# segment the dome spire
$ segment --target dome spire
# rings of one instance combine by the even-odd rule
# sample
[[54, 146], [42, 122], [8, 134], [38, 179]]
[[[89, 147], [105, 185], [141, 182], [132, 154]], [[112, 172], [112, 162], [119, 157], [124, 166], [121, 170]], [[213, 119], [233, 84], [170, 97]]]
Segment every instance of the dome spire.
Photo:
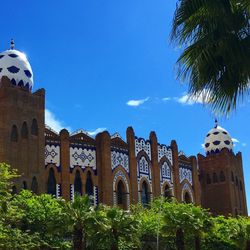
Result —
[[213, 128], [217, 128], [218, 126], [218, 121], [216, 117], [215, 120], [215, 127]]
[[15, 45], [14, 40], [12, 37], [11, 41], [10, 45], [11, 43], [10, 49], [13, 50]]

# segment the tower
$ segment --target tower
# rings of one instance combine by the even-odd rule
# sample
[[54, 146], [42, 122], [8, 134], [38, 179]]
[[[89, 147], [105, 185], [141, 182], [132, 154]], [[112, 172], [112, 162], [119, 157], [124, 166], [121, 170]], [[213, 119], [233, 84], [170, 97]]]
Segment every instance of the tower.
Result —
[[200, 170], [201, 194], [201, 202], [202, 206], [209, 209], [215, 215], [224, 215], [226, 216], [230, 214], [234, 216], [239, 215], [247, 215], [246, 201], [244, 179], [241, 153], [239, 151], [236, 155], [233, 151], [233, 143], [232, 139], [227, 131], [218, 125], [216, 120], [215, 127], [206, 134], [204, 146], [205, 146], [206, 157], [200, 154], [198, 156], [198, 162]]
[[12, 168], [17, 169], [20, 176], [13, 187], [13, 192], [18, 192], [21, 188], [33, 190], [36, 194], [44, 191], [43, 183], [44, 153], [44, 102], [45, 92], [43, 88], [32, 93], [33, 83], [33, 72], [25, 54], [19, 51], [14, 49], [14, 41], [12, 40], [10, 49], [0, 53], [0, 162], [4, 162], [10, 164]]

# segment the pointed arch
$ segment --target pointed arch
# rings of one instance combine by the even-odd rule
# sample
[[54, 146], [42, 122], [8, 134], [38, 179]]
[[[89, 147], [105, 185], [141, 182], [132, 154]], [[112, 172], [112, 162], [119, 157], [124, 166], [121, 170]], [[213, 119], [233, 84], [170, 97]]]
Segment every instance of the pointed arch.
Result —
[[25, 190], [27, 190], [27, 182], [25, 181], [23, 181], [23, 187], [21, 187]]
[[47, 186], [47, 193], [52, 195], [56, 196], [56, 181], [55, 174], [53, 168], [50, 168], [48, 177]]
[[17, 194], [17, 190], [16, 186], [12, 186], [12, 189], [11, 194], [13, 195]]
[[93, 196], [94, 194], [94, 187], [91, 175], [91, 173], [89, 170], [87, 173], [85, 188], [85, 191], [88, 196]]
[[[183, 185], [182, 192], [182, 202], [185, 202], [194, 203], [194, 199], [193, 192], [192, 188], [188, 182], [187, 182]], [[189, 194], [186, 194], [187, 193]]]
[[144, 179], [141, 185], [141, 202], [144, 207], [148, 206], [150, 202], [150, 194], [148, 184]]
[[217, 183], [218, 182], [218, 178], [216, 173], [214, 171], [213, 176], [213, 183]]
[[220, 182], [224, 182], [225, 180], [225, 175], [223, 171], [220, 171], [220, 175], [219, 176]]
[[75, 174], [74, 185], [74, 193], [81, 196], [82, 194], [82, 182], [80, 172], [79, 170], [76, 170]]
[[206, 182], [207, 184], [211, 184], [211, 179], [210, 174], [207, 174], [206, 177]]
[[167, 184], [165, 184], [163, 190], [163, 194], [164, 198], [169, 199], [173, 197], [173, 195], [172, 188]]
[[117, 205], [122, 208], [125, 209], [127, 209], [127, 204], [126, 197], [127, 199], [126, 195], [127, 197], [125, 186], [122, 180], [121, 179], [118, 181], [117, 188]]
[[184, 197], [184, 202], [187, 203], [187, 204], [192, 202], [191, 197], [189, 193], [190, 192], [185, 192]]
[[18, 130], [16, 125], [13, 125], [11, 131], [11, 136], [10, 137], [12, 142], [17, 142], [18, 140]]
[[26, 122], [23, 122], [21, 130], [21, 136], [23, 139], [27, 139], [28, 137], [28, 126]]
[[35, 176], [32, 178], [31, 189], [34, 194], [38, 194], [38, 183], [36, 177]]
[[38, 124], [36, 119], [33, 119], [32, 121], [31, 130], [31, 134], [37, 136], [38, 134]]

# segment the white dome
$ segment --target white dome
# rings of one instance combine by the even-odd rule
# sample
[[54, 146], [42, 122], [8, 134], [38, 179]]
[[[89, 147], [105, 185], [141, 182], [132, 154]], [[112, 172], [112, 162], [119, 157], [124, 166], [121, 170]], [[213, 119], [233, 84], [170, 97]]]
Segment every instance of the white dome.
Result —
[[233, 147], [233, 143], [232, 139], [227, 131], [219, 126], [216, 125], [215, 128], [211, 129], [206, 136], [204, 145], [205, 149], [207, 155], [212, 154], [219, 153], [222, 149], [226, 148], [231, 151], [232, 151]]
[[24, 87], [31, 91], [33, 86], [33, 73], [30, 65], [25, 54], [19, 51], [12, 49], [11, 50], [7, 50], [1, 53], [0, 54], [0, 80], [3, 76], [7, 76], [9, 78], [13, 85], [20, 86]]

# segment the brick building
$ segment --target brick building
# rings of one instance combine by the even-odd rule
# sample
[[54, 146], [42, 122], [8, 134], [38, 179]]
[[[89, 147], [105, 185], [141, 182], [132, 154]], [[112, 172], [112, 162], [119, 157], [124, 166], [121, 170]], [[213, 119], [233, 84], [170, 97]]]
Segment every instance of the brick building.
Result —
[[106, 131], [98, 134], [94, 139], [83, 130], [71, 134], [64, 128], [59, 134], [46, 126], [44, 120], [45, 92], [43, 88], [32, 93], [33, 81], [33, 73], [25, 55], [15, 49], [12, 42], [11, 49], [0, 53], [0, 162], [6, 162], [19, 171], [22, 176], [15, 181], [12, 192], [18, 192], [21, 188], [30, 189], [35, 193], [47, 193], [73, 200], [75, 193], [90, 195], [93, 199], [94, 204], [103, 203], [110, 205], [117, 205], [127, 210], [129, 205], [140, 202], [146, 205], [152, 199], [161, 195], [168, 197], [174, 196], [179, 202], [192, 202], [211, 209], [214, 214], [240, 214], [247, 215], [245, 189], [241, 153], [233, 154], [233, 143], [228, 133], [217, 125], [207, 135], [205, 141], [206, 156], [201, 155], [188, 157], [178, 151], [178, 145], [174, 140], [168, 145], [159, 143], [155, 133], [151, 132], [147, 139], [137, 137], [132, 127], [128, 127], [126, 133], [126, 140], [122, 139], [118, 133], [111, 135]]

